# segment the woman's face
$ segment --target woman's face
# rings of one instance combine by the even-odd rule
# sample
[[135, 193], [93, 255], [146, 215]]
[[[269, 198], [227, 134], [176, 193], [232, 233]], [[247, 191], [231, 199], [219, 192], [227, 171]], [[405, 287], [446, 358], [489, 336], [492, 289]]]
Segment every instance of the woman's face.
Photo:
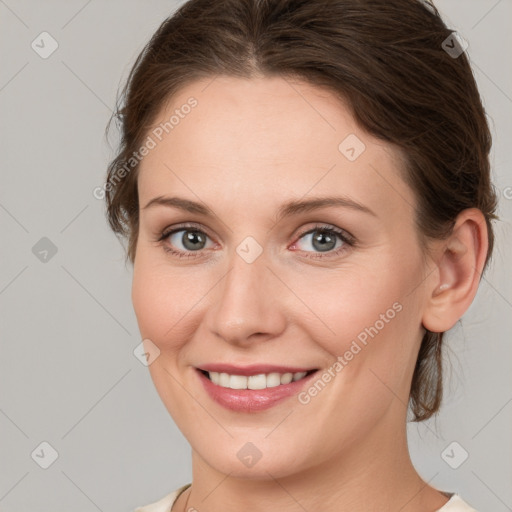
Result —
[[[356, 455], [362, 463], [379, 451], [379, 446], [404, 430], [410, 381], [423, 331], [421, 324], [427, 296], [427, 269], [414, 223], [415, 196], [400, 177], [398, 153], [391, 146], [368, 135], [357, 126], [348, 110], [330, 93], [304, 83], [277, 78], [242, 79], [219, 77], [187, 85], [162, 111], [149, 136], [138, 179], [140, 224], [134, 270], [132, 298], [141, 334], [151, 355], [150, 373], [161, 399], [198, 456], [211, 468], [233, 476], [282, 477]], [[325, 197], [338, 200], [323, 205]], [[176, 198], [166, 202], [154, 198]]]

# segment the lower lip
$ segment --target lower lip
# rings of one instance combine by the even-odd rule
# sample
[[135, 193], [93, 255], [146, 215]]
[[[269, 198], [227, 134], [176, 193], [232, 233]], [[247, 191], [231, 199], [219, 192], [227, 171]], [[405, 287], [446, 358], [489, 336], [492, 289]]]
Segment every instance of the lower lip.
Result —
[[206, 391], [213, 400], [228, 409], [240, 412], [254, 412], [268, 409], [286, 399], [299, 393], [301, 389], [316, 373], [316, 371], [301, 379], [290, 383], [259, 390], [237, 390], [220, 386], [215, 384], [199, 370], [196, 370], [199, 377]]

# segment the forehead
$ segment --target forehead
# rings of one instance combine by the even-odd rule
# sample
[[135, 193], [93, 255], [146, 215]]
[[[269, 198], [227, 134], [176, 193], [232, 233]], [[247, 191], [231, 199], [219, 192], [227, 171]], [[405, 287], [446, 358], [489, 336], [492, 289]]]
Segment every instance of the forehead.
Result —
[[[187, 157], [202, 159], [207, 158], [210, 152], [218, 156], [279, 163], [283, 160], [297, 159], [306, 156], [308, 161], [314, 161], [317, 157], [304, 146], [304, 142], [309, 142], [308, 146], [313, 145], [325, 156], [325, 150], [334, 153], [338, 151], [336, 141], [344, 135], [358, 130], [352, 117], [344, 106], [329, 92], [304, 83], [278, 77], [247, 79], [222, 76], [193, 83], [183, 89], [166, 104], [154, 124], [156, 131], [159, 126], [164, 128], [163, 138], [174, 142], [176, 151], [185, 142], [200, 148], [201, 152]], [[175, 125], [165, 130], [165, 122], [174, 117]], [[187, 108], [191, 97], [198, 103], [194, 108]], [[194, 134], [193, 140], [188, 139], [192, 130]], [[185, 110], [189, 114], [180, 114]]]
[[281, 77], [247, 79], [220, 76], [191, 83], [182, 89], [166, 103], [148, 134], [156, 144], [140, 163], [139, 192], [142, 202], [171, 188], [173, 192], [178, 189], [190, 197], [191, 192], [205, 196], [225, 197], [228, 192], [230, 196], [261, 204], [261, 198], [302, 196], [310, 191], [315, 194], [339, 192], [369, 201], [382, 200], [384, 193], [397, 194], [397, 188], [406, 195], [411, 193], [399, 177], [400, 158], [395, 148], [371, 136], [359, 127], [345, 104], [330, 91], [303, 82]]

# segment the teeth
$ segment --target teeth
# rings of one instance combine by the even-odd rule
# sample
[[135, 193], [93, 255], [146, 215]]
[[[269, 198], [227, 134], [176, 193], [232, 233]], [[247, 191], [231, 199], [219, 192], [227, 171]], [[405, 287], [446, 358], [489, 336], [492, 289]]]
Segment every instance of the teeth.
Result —
[[247, 384], [248, 378], [245, 376], [234, 375], [230, 375], [229, 386], [232, 389], [247, 389]]
[[[215, 382], [215, 384], [217, 384], [223, 387], [229, 387], [230, 377], [227, 373], [220, 373], [218, 382]], [[211, 372], [210, 375], [211, 377], [211, 375], [216, 372]]]
[[250, 389], [254, 390], [265, 389], [266, 387], [266, 378], [265, 374], [257, 374], [259, 375], [249, 376], [247, 379], [247, 388]]
[[259, 390], [286, 384], [297, 381], [303, 378], [307, 375], [307, 372], [286, 373], [282, 374], [278, 373], [260, 374], [251, 376], [231, 375], [226, 373], [212, 372], [208, 372], [210, 379], [213, 383], [222, 387], [234, 389], [244, 389]]
[[291, 373], [286, 373], [281, 375], [281, 384], [286, 384], [290, 383], [293, 379], [293, 374]]
[[271, 373], [266, 376], [266, 387], [275, 387], [280, 385], [281, 383], [280, 374], [278, 373]]
[[298, 372], [293, 374], [293, 381], [296, 381], [301, 379], [306, 376], [307, 372]]

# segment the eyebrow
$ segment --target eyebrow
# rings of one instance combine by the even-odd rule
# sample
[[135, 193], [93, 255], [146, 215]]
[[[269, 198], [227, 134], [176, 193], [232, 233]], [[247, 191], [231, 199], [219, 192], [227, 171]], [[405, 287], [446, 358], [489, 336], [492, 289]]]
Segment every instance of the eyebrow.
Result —
[[[339, 197], [330, 196], [326, 197], [320, 197], [303, 200], [293, 200], [285, 203], [278, 209], [277, 220], [278, 221], [285, 217], [309, 212], [318, 209], [333, 206], [347, 208], [362, 212], [377, 217], [377, 215], [368, 207], [358, 202], [346, 197]], [[201, 203], [178, 197], [173, 197], [159, 196], [150, 200], [143, 208], [144, 210], [158, 205], [175, 208], [188, 212], [210, 217], [216, 216], [209, 207]]]

